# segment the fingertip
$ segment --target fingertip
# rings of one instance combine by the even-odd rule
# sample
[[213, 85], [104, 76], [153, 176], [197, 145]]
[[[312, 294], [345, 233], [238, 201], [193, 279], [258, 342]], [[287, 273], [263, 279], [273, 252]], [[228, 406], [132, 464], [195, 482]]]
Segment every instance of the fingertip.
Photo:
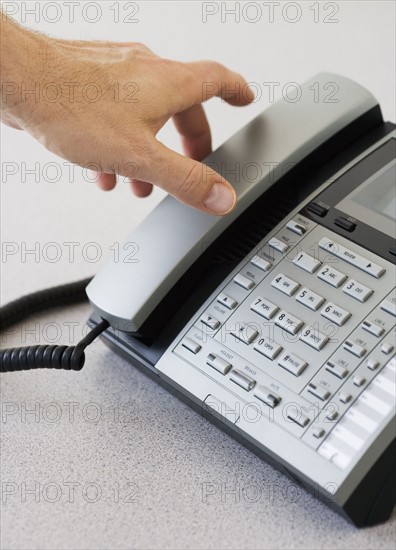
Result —
[[116, 178], [115, 174], [111, 174], [100, 172], [93, 172], [95, 173], [97, 178], [96, 181], [97, 185], [103, 190], [105, 191], [109, 191], [113, 189], [115, 187], [116, 183]]
[[131, 188], [133, 192], [136, 196], [140, 198], [144, 198], [148, 196], [152, 193], [153, 187], [154, 186], [150, 183], [140, 180], [131, 179], [130, 182]]

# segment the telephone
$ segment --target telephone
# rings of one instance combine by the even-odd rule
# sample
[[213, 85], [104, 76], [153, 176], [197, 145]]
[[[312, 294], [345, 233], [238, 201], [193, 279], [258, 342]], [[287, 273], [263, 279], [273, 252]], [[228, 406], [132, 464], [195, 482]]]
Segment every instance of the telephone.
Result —
[[[395, 257], [395, 125], [384, 121], [376, 99], [359, 84], [338, 75], [322, 73], [304, 84], [297, 102], [284, 97], [246, 125], [204, 161], [231, 182], [238, 196], [238, 206], [229, 216], [219, 217], [193, 210], [168, 195], [128, 238], [121, 257], [108, 262], [86, 288], [94, 311], [88, 323], [94, 327], [104, 319], [111, 324], [102, 336], [107, 344], [262, 457], [301, 484], [358, 526], [372, 525], [389, 519], [395, 500]], [[314, 96], [312, 89], [327, 90], [337, 90], [329, 100]], [[130, 258], [130, 242], [137, 252]]]

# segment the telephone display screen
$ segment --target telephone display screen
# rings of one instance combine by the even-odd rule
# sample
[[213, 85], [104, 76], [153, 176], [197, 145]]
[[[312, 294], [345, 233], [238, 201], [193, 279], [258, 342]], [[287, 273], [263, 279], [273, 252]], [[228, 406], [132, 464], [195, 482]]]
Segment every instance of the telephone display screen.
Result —
[[378, 171], [356, 188], [356, 189], [337, 204], [337, 208], [347, 213], [348, 215], [360, 220], [391, 236], [395, 237], [396, 205], [396, 161], [393, 160]]

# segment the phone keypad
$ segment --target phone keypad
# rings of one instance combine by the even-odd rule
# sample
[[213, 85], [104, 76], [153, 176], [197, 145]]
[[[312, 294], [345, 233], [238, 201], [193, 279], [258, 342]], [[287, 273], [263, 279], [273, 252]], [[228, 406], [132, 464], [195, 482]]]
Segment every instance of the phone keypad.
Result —
[[[340, 468], [346, 468], [354, 454], [349, 447], [360, 449], [367, 439], [363, 426], [377, 428], [389, 406], [387, 399], [380, 405], [383, 387], [388, 393], [395, 390], [389, 383], [389, 369], [394, 369], [394, 338], [396, 307], [395, 285], [387, 262], [340, 237], [333, 239], [331, 232], [297, 214], [269, 239], [262, 242], [245, 261], [238, 271], [208, 304], [174, 352], [243, 399], [249, 392], [249, 401], [253, 398], [273, 411], [275, 422]], [[348, 416], [350, 423], [353, 416], [358, 425], [356, 439], [346, 440], [347, 426], [342, 424], [350, 410], [354, 412]], [[282, 409], [288, 402], [298, 405], [299, 415]], [[386, 376], [381, 375], [387, 365]]]

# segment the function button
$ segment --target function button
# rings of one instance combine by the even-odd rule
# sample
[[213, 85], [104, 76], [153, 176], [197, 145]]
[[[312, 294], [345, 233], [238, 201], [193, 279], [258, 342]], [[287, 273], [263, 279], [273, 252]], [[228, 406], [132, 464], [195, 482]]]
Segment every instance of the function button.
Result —
[[231, 335], [232, 335], [246, 344], [252, 343], [259, 333], [246, 324], [242, 323], [237, 323], [235, 329], [231, 331]]
[[275, 238], [273, 238], [269, 240], [268, 245], [278, 251], [282, 253], [284, 253], [288, 250], [289, 246], [283, 241], [279, 239]]
[[318, 274], [319, 278], [332, 286], [337, 288], [340, 287], [343, 282], [347, 279], [346, 275], [333, 268], [328, 265], [324, 265]]
[[385, 269], [382, 267], [357, 254], [351, 250], [328, 238], [322, 238], [319, 243], [320, 248], [330, 252], [334, 255], [338, 257], [371, 275], [378, 278], [385, 273]]
[[304, 371], [307, 366], [306, 362], [295, 355], [287, 352], [285, 352], [278, 362], [279, 365], [287, 370], [293, 374], [293, 375], [298, 376]]
[[303, 287], [299, 292], [296, 298], [297, 301], [314, 311], [316, 311], [325, 301], [323, 297], [315, 293], [307, 288]]
[[303, 325], [303, 322], [299, 319], [290, 314], [283, 310], [281, 310], [275, 318], [275, 324], [294, 336]]
[[373, 322], [368, 320], [364, 320], [362, 324], [363, 329], [377, 337], [378, 337], [382, 336], [385, 331], [384, 328], [377, 324]]
[[343, 292], [349, 295], [359, 301], [363, 303], [373, 294], [373, 290], [363, 285], [352, 279], [350, 279], [343, 288]]
[[194, 354], [197, 354], [201, 349], [201, 345], [196, 342], [190, 338], [186, 337], [187, 338], [184, 338], [182, 342], [182, 346], [184, 347]]
[[345, 392], [341, 392], [339, 395], [339, 398], [342, 403], [347, 404], [352, 399], [352, 395], [349, 393]]
[[323, 428], [319, 427], [315, 427], [312, 431], [312, 434], [314, 438], [320, 439], [325, 434], [325, 430]]
[[301, 333], [300, 340], [317, 350], [320, 351], [325, 345], [329, 340], [329, 338], [318, 331], [312, 327], [308, 327]]
[[239, 273], [234, 278], [234, 282], [241, 287], [247, 290], [251, 290], [254, 286], [254, 282], [246, 276]]
[[379, 361], [372, 358], [369, 358], [367, 362], [367, 366], [369, 369], [374, 371], [375, 370], [380, 366], [380, 362]]
[[210, 315], [210, 314], [205, 313], [201, 316], [200, 320], [203, 324], [214, 330], [218, 328], [220, 325], [220, 321]]
[[251, 263], [263, 271], [267, 271], [271, 268], [272, 264], [263, 258], [257, 255], [256, 255], [251, 259]]
[[359, 375], [355, 375], [353, 378], [353, 384], [358, 387], [361, 387], [366, 381], [367, 380], [363, 377]]
[[307, 205], [307, 209], [308, 211], [313, 213], [320, 217], [325, 217], [328, 212], [328, 208], [326, 208], [322, 206], [315, 202], [312, 202]]
[[235, 307], [237, 306], [237, 302], [232, 298], [226, 294], [222, 293], [218, 296], [217, 301], [227, 308], [231, 310], [236, 308]]
[[387, 355], [388, 355], [393, 351], [394, 347], [391, 343], [387, 342], [384, 342], [381, 347], [381, 352]]
[[230, 375], [230, 379], [244, 389], [244, 390], [249, 391], [255, 386], [256, 382], [256, 381], [241, 371], [234, 369], [233, 368]]
[[306, 232], [306, 227], [303, 225], [292, 219], [287, 223], [286, 227], [293, 232], [301, 236], [305, 234]]
[[328, 361], [325, 366], [325, 370], [331, 373], [340, 379], [342, 379], [346, 377], [348, 373], [348, 370], [344, 367], [340, 365], [335, 364], [330, 361]]
[[339, 217], [334, 220], [335, 225], [336, 225], [344, 229], [349, 232], [353, 232], [354, 231], [356, 227], [356, 223], [352, 222], [346, 218], [342, 217]]
[[395, 303], [387, 299], [382, 302], [381, 301], [380, 307], [382, 310], [394, 316], [396, 316], [396, 303]]
[[229, 362], [226, 361], [222, 358], [215, 354], [212, 353], [207, 356], [207, 360], [206, 363], [213, 368], [219, 372], [224, 375], [228, 373], [232, 366]]
[[283, 348], [277, 343], [266, 338], [261, 338], [254, 344], [254, 349], [269, 359], [272, 360], [281, 352]]
[[301, 252], [293, 259], [293, 263], [304, 270], [310, 273], [314, 273], [320, 266], [321, 262], [305, 252]]
[[278, 405], [281, 400], [281, 398], [270, 390], [264, 386], [260, 385], [259, 385], [255, 387], [254, 392], [254, 396], [269, 406], [269, 407], [274, 408]]
[[263, 317], [268, 320], [272, 318], [274, 314], [278, 311], [279, 307], [264, 299], [259, 296], [257, 296], [250, 306], [251, 309]]
[[327, 390], [321, 387], [314, 384], [315, 383], [310, 383], [308, 386], [308, 392], [323, 401], [327, 400], [330, 396], [330, 392]]
[[338, 326], [342, 326], [349, 318], [351, 315], [349, 312], [334, 304], [329, 301], [326, 306], [321, 310], [321, 315], [331, 321], [335, 322]]
[[337, 419], [338, 417], [338, 412], [334, 410], [332, 410], [328, 412], [325, 417], [326, 419], [327, 420], [331, 422]]
[[366, 353], [366, 349], [358, 344], [350, 340], [346, 340], [343, 344], [343, 348], [351, 353], [357, 357], [360, 358]]
[[300, 286], [298, 283], [291, 279], [280, 273], [271, 281], [271, 286], [279, 290], [288, 296], [292, 296], [296, 292]]
[[309, 418], [302, 414], [300, 410], [296, 407], [297, 408], [291, 407], [290, 406], [286, 409], [288, 410], [287, 414], [287, 418], [302, 427], [305, 427], [309, 422]]

